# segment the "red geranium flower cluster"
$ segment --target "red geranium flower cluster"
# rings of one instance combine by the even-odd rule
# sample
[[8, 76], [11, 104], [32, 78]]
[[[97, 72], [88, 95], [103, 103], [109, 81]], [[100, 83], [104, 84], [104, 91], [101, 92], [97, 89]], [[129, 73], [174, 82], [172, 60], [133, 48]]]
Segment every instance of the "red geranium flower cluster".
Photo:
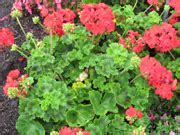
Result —
[[14, 42], [14, 36], [12, 32], [11, 32], [9, 28], [1, 28], [0, 31], [0, 46], [7, 47], [11, 46]]
[[106, 32], [111, 32], [115, 30], [115, 21], [114, 23], [115, 18], [113, 14], [112, 9], [110, 7], [103, 3], [98, 3], [100, 4], [88, 4], [84, 5], [83, 9], [80, 14], [80, 19], [81, 23], [85, 25], [85, 27], [95, 35], [102, 34]]
[[142, 38], [139, 38], [139, 36], [140, 36], [138, 32], [131, 30], [130, 31], [129, 29], [128, 34], [125, 40], [123, 38], [119, 38], [119, 43], [123, 45], [125, 49], [126, 48], [130, 49], [137, 53], [141, 52], [145, 45]]
[[158, 4], [158, 0], [147, 0], [147, 2], [151, 5], [157, 5]]
[[81, 135], [90, 135], [90, 133], [86, 131], [82, 131], [84, 130], [80, 128], [76, 128], [64, 127], [65, 128], [61, 128], [59, 132], [59, 135], [78, 135], [78, 133]]
[[167, 23], [163, 23], [161, 26], [157, 25], [155, 25], [151, 28], [149, 30], [145, 31], [143, 39], [147, 45], [151, 48], [155, 48], [157, 50], [161, 52], [166, 52], [171, 50], [172, 49], [177, 47], [178, 46], [177, 41], [178, 43], [177, 35], [176, 37], [177, 31], [172, 27], [173, 26]]
[[[12, 70], [8, 73], [5, 86], [3, 88], [4, 93], [7, 97], [8, 95], [8, 89], [11, 88], [18, 88], [20, 82], [25, 78], [27, 78], [27, 75], [24, 75], [20, 76], [20, 72], [17, 68], [16, 70]], [[25, 90], [19, 90], [17, 91], [17, 95], [21, 95], [25, 96], [27, 93], [28, 92], [24, 89]]]
[[180, 12], [180, 0], [169, 0], [169, 5], [174, 8], [177, 12]]
[[143, 115], [141, 111], [137, 110], [132, 106], [130, 106], [126, 111], [125, 113], [127, 114], [125, 115], [131, 118], [135, 117], [140, 118], [142, 118]]
[[68, 9], [62, 9], [56, 12], [51, 13], [53, 14], [49, 14], [45, 17], [44, 22], [44, 24], [47, 28], [47, 32], [50, 33], [51, 33], [52, 30], [52, 34], [56, 34], [60, 35], [60, 36], [64, 34], [63, 28], [62, 27], [63, 23], [74, 23], [74, 19], [76, 16], [74, 12]]
[[170, 100], [173, 96], [173, 90], [176, 90], [177, 86], [177, 80], [175, 79], [173, 80], [172, 76], [173, 76], [171, 71], [166, 69], [166, 68], [161, 65], [156, 59], [152, 57], [147, 56], [141, 59], [140, 67], [140, 71], [143, 76], [148, 79], [149, 82], [148, 83], [154, 87], [156, 88], [155, 93], [162, 97], [162, 98]]

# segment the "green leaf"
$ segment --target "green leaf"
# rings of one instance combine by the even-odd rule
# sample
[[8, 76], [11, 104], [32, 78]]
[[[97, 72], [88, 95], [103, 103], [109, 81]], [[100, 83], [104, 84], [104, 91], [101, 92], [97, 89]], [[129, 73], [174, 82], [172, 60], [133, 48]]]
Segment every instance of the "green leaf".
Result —
[[81, 104], [79, 105], [73, 109], [68, 111], [66, 115], [66, 120], [69, 126], [76, 127], [83, 126], [89, 122], [89, 121], [93, 119], [94, 115], [94, 113], [91, 105], [85, 105]]
[[45, 131], [42, 125], [38, 122], [37, 121], [28, 119], [27, 116], [23, 115], [19, 116], [19, 117], [16, 123], [16, 127], [18, 131], [21, 135], [45, 135]]
[[106, 78], [102, 76], [96, 76], [98, 77], [93, 80], [94, 88], [99, 88], [100, 91], [104, 90], [106, 86], [105, 87]]
[[132, 133], [131, 129], [132, 131], [132, 127], [130, 127], [130, 125], [124, 122], [124, 116], [119, 114], [115, 114], [114, 117], [111, 122], [108, 126], [108, 130], [109, 134], [117, 135], [126, 134], [130, 134]]
[[114, 61], [114, 63], [120, 65], [122, 68], [122, 65], [124, 65], [127, 59], [128, 54], [127, 49], [126, 49], [121, 45], [117, 43], [112, 43], [109, 45], [109, 49], [108, 47], [107, 52], [108, 56], [112, 57]]
[[116, 75], [118, 74], [118, 70], [115, 68], [115, 64], [113, 60], [109, 57], [105, 55], [100, 55], [102, 56], [99, 56], [97, 61], [98, 63], [95, 67], [95, 69], [97, 73], [97, 74], [105, 76], [109, 78], [111, 74], [112, 75]]
[[109, 117], [105, 115], [104, 116], [100, 116], [99, 118], [94, 120], [93, 123], [88, 124], [86, 130], [91, 132], [89, 133], [92, 135], [106, 135], [107, 133], [108, 127], [107, 127], [110, 122]]
[[86, 130], [91, 132], [89, 133], [92, 135], [104, 135], [103, 132], [102, 128], [97, 125], [91, 124], [89, 124], [86, 129]]
[[118, 111], [116, 105], [116, 101], [115, 96], [111, 93], [105, 93], [105, 94], [102, 98], [102, 94], [100, 92], [96, 91], [90, 91], [89, 94], [90, 100], [94, 110], [97, 115], [104, 115], [108, 112], [114, 112], [116, 113]]
[[81, 60], [83, 56], [81, 52], [75, 49], [73, 49], [73, 50], [69, 52], [64, 56], [62, 57], [66, 57], [70, 62], [76, 60]]
[[174, 27], [179, 30], [177, 31], [180, 31], [180, 22], [176, 23], [175, 22]]
[[180, 78], [180, 58], [178, 58], [174, 61], [172, 61], [168, 63], [167, 68], [174, 72], [176, 77], [179, 78]]
[[85, 56], [83, 57], [79, 64], [79, 68], [82, 69], [90, 67], [94, 67], [97, 63], [96, 62], [97, 56], [93, 54], [89, 54], [91, 55]]
[[83, 3], [97, 3], [101, 2], [101, 0], [82, 0]]
[[[59, 36], [58, 35], [52, 35], [52, 36], [50, 35], [45, 37], [45, 38], [43, 39], [43, 41], [46, 44], [46, 47], [49, 47], [49, 48], [52, 47], [54, 49], [57, 46], [57, 43], [59, 39]], [[52, 45], [52, 46], [51, 45]]]
[[123, 107], [126, 108], [129, 106], [130, 106], [129, 98], [127, 92], [129, 91], [127, 90], [131, 88], [127, 86], [123, 86], [119, 83], [111, 82], [109, 82], [106, 87], [108, 87], [108, 88], [115, 96], [115, 97], [117, 104], [118, 104]]
[[55, 61], [55, 57], [48, 52], [50, 51], [46, 48], [36, 48], [31, 51], [31, 56], [28, 58], [27, 69], [30, 70], [30, 76], [31, 76], [37, 79], [39, 77], [45, 75], [52, 76], [55, 74], [52, 71], [52, 65], [53, 65]]

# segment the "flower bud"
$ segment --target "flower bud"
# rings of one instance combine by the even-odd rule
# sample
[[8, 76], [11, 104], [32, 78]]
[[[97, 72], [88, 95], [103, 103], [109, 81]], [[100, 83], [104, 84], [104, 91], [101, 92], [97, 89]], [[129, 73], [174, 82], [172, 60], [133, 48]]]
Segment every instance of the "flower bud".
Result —
[[28, 32], [26, 36], [27, 39], [29, 39], [33, 38], [33, 34], [29, 32]]
[[11, 51], [16, 51], [17, 47], [16, 43], [15, 45], [14, 43], [11, 47]]
[[36, 24], [40, 23], [40, 18], [37, 16], [36, 16], [32, 18], [34, 24]]
[[22, 17], [22, 12], [20, 10], [16, 9], [12, 11], [10, 15], [11, 15], [12, 18], [21, 17]]
[[58, 135], [60, 134], [56, 131], [53, 131], [49, 134], [52, 135]]
[[164, 11], [169, 11], [170, 10], [170, 6], [169, 5], [165, 5], [164, 7]]

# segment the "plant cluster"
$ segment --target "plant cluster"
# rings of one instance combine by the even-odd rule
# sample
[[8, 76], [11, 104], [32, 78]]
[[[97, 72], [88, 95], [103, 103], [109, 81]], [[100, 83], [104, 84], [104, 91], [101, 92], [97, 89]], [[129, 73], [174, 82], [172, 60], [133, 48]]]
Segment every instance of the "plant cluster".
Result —
[[[179, 52], [180, 41], [178, 34], [177, 20], [164, 23], [158, 7], [163, 8], [163, 5], [158, 3], [159, 1], [148, 0], [150, 7], [154, 7], [153, 11], [136, 9], [136, 5], [141, 4], [136, 1], [133, 6], [126, 4], [110, 6], [104, 3], [90, 4], [84, 4], [78, 13], [69, 9], [49, 10], [45, 10], [40, 13], [43, 18], [42, 25], [38, 16], [33, 18], [33, 22], [40, 25], [48, 35], [41, 40], [36, 39], [32, 33], [25, 33], [19, 21], [19, 12], [15, 11], [13, 15], [17, 20], [26, 37], [26, 41], [19, 47], [11, 42], [7, 44], [12, 46], [12, 51], [17, 51], [27, 59], [27, 63], [26, 72], [29, 74], [21, 77], [19, 70], [13, 70], [8, 74], [4, 90], [5, 94], [10, 98], [19, 97], [19, 117], [16, 124], [16, 128], [20, 134], [25, 135], [31, 134], [38, 135], [43, 135], [47, 134], [56, 135], [105, 135], [110, 134], [114, 135], [127, 134], [147, 134], [153, 131], [158, 134], [165, 133], [178, 132], [177, 114], [179, 102], [178, 98], [179, 90], [178, 80], [180, 76], [179, 63]], [[176, 9], [175, 13], [179, 12], [178, 5], [178, 1], [175, 6], [171, 4], [169, 5]], [[165, 4], [163, 13], [170, 10]], [[0, 43], [4, 43], [4, 38], [0, 38]], [[140, 3], [147, 6], [147, 3]]]

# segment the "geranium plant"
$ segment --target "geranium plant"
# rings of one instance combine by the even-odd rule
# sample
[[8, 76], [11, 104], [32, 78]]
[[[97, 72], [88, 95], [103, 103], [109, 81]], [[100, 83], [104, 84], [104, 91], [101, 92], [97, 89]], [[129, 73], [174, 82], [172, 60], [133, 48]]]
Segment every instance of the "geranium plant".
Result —
[[[49, 35], [45, 36], [43, 40], [38, 41], [30, 32], [26, 36], [26, 40], [20, 48], [14, 44], [11, 49], [19, 52], [27, 58], [26, 76], [19, 80], [20, 74], [18, 70], [12, 71], [8, 74], [6, 84], [4, 87], [5, 94], [10, 97], [19, 97], [19, 117], [16, 124], [16, 128], [20, 134], [25, 135], [31, 134], [38, 135], [44, 135], [49, 132], [53, 135], [105, 135], [110, 134], [114, 135], [125, 134], [144, 134], [149, 131], [151, 123], [155, 118], [152, 113], [149, 113], [151, 108], [154, 103], [166, 102], [173, 103], [177, 101], [177, 94], [179, 73], [176, 69], [179, 59], [176, 59], [176, 54], [178, 54], [179, 40], [177, 36], [177, 30], [170, 24], [164, 23], [159, 14], [156, 10], [146, 13], [148, 10], [140, 12], [135, 12], [137, 0], [135, 6], [127, 5], [116, 5], [111, 7], [103, 3], [95, 4], [85, 4], [77, 15], [69, 9], [60, 9], [57, 11], [48, 12], [44, 17], [43, 28]], [[37, 24], [42, 25], [38, 17], [32, 20]], [[151, 5], [157, 5], [156, 1], [148, 1]], [[177, 131], [177, 126], [173, 124], [172, 129]], [[177, 10], [176, 5], [171, 5]], [[168, 61], [168, 66], [164, 63]], [[171, 131], [161, 131], [166, 133]], [[176, 121], [171, 119], [173, 123]], [[168, 60], [164, 61], [165, 57]], [[172, 50], [175, 55], [172, 54]]]

